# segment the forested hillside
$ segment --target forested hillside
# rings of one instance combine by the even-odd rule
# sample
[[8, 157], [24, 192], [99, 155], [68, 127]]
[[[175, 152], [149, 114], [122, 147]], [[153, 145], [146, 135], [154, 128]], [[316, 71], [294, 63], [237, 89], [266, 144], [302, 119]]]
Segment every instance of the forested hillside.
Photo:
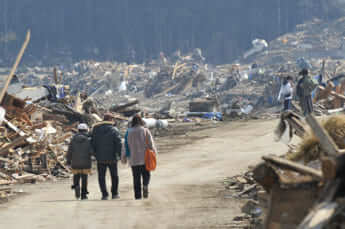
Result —
[[331, 19], [343, 13], [339, 10], [345, 1], [301, 0], [266, 0], [262, 1], [244, 0], [98, 0], [0, 0], [0, 59], [5, 60], [13, 59], [23, 39], [25, 30], [31, 27], [33, 35], [26, 60], [43, 60], [58, 56], [64, 56], [76, 59], [114, 59], [124, 61], [135, 61], [140, 62], [157, 56], [161, 50], [167, 54], [179, 49], [184, 52], [200, 47], [209, 61], [216, 63], [230, 62], [251, 45], [251, 40], [255, 38], [270, 40], [283, 33], [293, 30], [295, 25], [315, 17], [323, 19]]

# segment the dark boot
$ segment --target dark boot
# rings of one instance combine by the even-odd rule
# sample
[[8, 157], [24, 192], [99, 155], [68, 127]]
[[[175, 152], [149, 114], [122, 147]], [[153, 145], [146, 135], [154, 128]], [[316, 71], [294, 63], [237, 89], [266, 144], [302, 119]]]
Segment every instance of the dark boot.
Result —
[[119, 199], [120, 198], [119, 194], [113, 194], [112, 197], [112, 199]]
[[78, 200], [80, 197], [81, 193], [80, 182], [81, 174], [74, 174], [73, 179], [73, 184], [72, 189], [76, 190], [75, 191], [75, 196]]
[[81, 194], [80, 186], [74, 186], [75, 194], [75, 196], [78, 200], [80, 198]]
[[87, 174], [83, 174], [82, 176], [81, 174], [82, 179], [82, 183], [81, 194], [81, 200], [89, 199], [87, 197], [88, 192], [87, 189], [87, 180], [88, 176]]
[[144, 199], [148, 198], [149, 193], [148, 190], [148, 186], [143, 186], [143, 198], [146, 198]]

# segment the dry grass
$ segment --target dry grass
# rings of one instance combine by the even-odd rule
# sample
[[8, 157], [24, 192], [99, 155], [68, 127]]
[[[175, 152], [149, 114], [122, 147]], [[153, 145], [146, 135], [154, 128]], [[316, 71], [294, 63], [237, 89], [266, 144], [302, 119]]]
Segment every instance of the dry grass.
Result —
[[[319, 142], [313, 133], [309, 130], [306, 134], [298, 148], [296, 152], [292, 153], [287, 156], [288, 159], [296, 161], [302, 160], [306, 163], [315, 160], [319, 159], [324, 152], [321, 147]], [[322, 122], [322, 125], [340, 149], [345, 149], [345, 115], [337, 115], [329, 117], [326, 121]]]

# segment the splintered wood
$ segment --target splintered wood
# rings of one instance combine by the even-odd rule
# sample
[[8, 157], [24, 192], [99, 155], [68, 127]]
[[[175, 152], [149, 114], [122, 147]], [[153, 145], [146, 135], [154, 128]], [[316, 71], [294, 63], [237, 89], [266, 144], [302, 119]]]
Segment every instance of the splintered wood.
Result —
[[[52, 175], [60, 177], [68, 177], [70, 171], [66, 166], [65, 157], [65, 153], [68, 147], [67, 145], [73, 134], [76, 124], [66, 124], [66, 119], [64, 116], [55, 114], [48, 109], [42, 109], [34, 104], [31, 104], [23, 107], [16, 107], [16, 113], [6, 113], [5, 118], [0, 127], [1, 134], [0, 143], [0, 185], [6, 185], [16, 183], [31, 183], [48, 179], [52, 179]], [[3, 102], [2, 106], [6, 108], [13, 106], [12, 100], [5, 100], [11, 104]]]

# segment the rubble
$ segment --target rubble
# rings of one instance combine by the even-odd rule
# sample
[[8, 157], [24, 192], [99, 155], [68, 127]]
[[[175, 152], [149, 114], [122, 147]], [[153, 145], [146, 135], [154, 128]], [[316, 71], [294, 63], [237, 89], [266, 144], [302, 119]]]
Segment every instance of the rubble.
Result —
[[[0, 106], [0, 128], [1, 132], [0, 145], [0, 199], [5, 199], [12, 193], [11, 188], [6, 186], [18, 183], [33, 183], [50, 179], [55, 179], [52, 177], [70, 177], [70, 169], [66, 167], [65, 154], [68, 142], [76, 130], [75, 128], [79, 121], [83, 121], [84, 115], [73, 110], [66, 105], [69, 101], [62, 97], [48, 97], [52, 93], [47, 93], [47, 89], [43, 88], [39, 88], [29, 89], [18, 86], [18, 82], [12, 80], [14, 74], [30, 38], [30, 32], [28, 32], [27, 38], [10, 73], [1, 84]], [[61, 88], [58, 84], [49, 88]], [[51, 107], [44, 106], [42, 103]], [[59, 105], [62, 109], [58, 109]]]
[[[344, 17], [334, 22], [323, 22], [316, 19], [310, 22], [296, 27], [296, 31], [279, 37], [268, 44], [263, 40], [257, 39], [253, 41], [254, 49], [246, 53], [246, 58], [241, 58], [234, 63], [214, 66], [206, 63], [201, 50], [197, 49], [189, 53], [178, 52], [171, 56], [166, 56], [162, 54], [160, 59], [152, 60], [146, 63], [136, 64], [121, 63], [115, 61], [99, 62], [88, 60], [83, 60], [73, 63], [66, 62], [62, 65], [53, 67], [35, 66], [24, 66], [19, 69], [18, 77], [23, 85], [33, 87], [41, 87], [33, 90], [29, 94], [36, 92], [43, 96], [46, 92], [44, 85], [68, 85], [71, 97], [80, 93], [88, 99], [82, 103], [87, 105], [91, 100], [97, 109], [108, 109], [122, 103], [127, 103], [129, 98], [134, 98], [140, 101], [140, 106], [133, 107], [124, 113], [126, 117], [136, 112], [142, 111], [157, 112], [162, 109], [164, 105], [173, 102], [180, 104], [174, 112], [183, 113], [190, 110], [190, 105], [196, 99], [217, 98], [219, 105], [218, 111], [231, 118], [245, 117], [249, 115], [240, 111], [245, 109], [249, 106], [253, 107], [250, 113], [255, 113], [255, 117], [270, 117], [266, 110], [273, 107], [279, 107], [281, 103], [277, 100], [282, 78], [291, 75], [297, 83], [299, 65], [296, 61], [303, 57], [310, 62], [312, 75], [323, 75], [322, 83], [314, 97], [315, 109], [318, 114], [341, 112], [344, 105], [342, 79], [342, 74], [345, 69], [345, 63], [341, 59], [342, 55], [343, 39], [339, 30], [344, 24]], [[239, 105], [239, 112], [230, 109], [236, 104]], [[334, 86], [328, 84], [332, 82]]]
[[244, 214], [234, 217], [232, 223], [234, 224], [234, 228], [259, 228], [263, 224], [263, 220], [262, 216], [266, 210], [268, 203], [267, 194], [262, 187], [258, 185], [255, 181], [253, 177], [253, 172], [250, 168], [250, 170], [243, 174], [232, 177], [226, 178], [224, 182], [225, 189], [224, 198], [239, 199], [245, 202], [242, 208], [242, 213]]
[[[340, 113], [344, 112], [345, 96], [345, 64], [342, 53], [344, 45], [340, 28], [344, 26], [344, 18], [332, 23], [324, 23], [317, 20], [298, 26], [296, 32], [282, 36], [268, 44], [263, 40], [253, 40], [254, 48], [245, 53], [244, 58], [235, 63], [215, 66], [206, 64], [201, 50], [169, 57], [161, 55], [162, 59], [140, 64], [119, 63], [114, 61], [100, 62], [84, 60], [55, 67], [23, 66], [3, 96], [2, 105], [4, 109], [0, 130], [2, 134], [0, 140], [0, 196], [10, 194], [9, 185], [16, 183], [32, 183], [60, 177], [69, 177], [69, 170], [66, 166], [64, 158], [68, 143], [79, 122], [85, 122], [91, 125], [101, 119], [104, 112], [110, 111], [118, 122], [119, 129], [124, 133], [130, 117], [137, 113], [144, 113], [146, 125], [154, 130], [156, 136], [180, 135], [185, 137], [187, 130], [208, 128], [221, 120], [248, 118], [282, 118], [275, 133], [278, 141], [287, 133], [290, 141], [293, 135], [304, 138], [299, 148], [292, 147], [285, 157], [267, 156], [263, 158], [264, 162], [248, 173], [225, 179], [224, 184], [227, 191], [224, 197], [245, 200], [243, 215], [234, 218], [235, 228], [255, 228], [262, 224], [265, 215], [266, 228], [297, 228], [302, 221], [306, 224], [315, 217], [309, 209], [313, 208], [316, 213], [325, 208], [330, 211], [326, 222], [331, 225], [342, 219], [344, 212], [340, 207], [342, 197], [324, 193], [328, 188], [328, 184], [336, 190], [343, 159], [338, 157], [344, 150], [343, 116], [331, 117], [323, 126], [326, 131], [326, 135], [313, 117], [305, 119], [301, 117], [298, 104], [294, 101], [294, 110], [280, 114], [280, 103], [277, 98], [283, 78], [291, 74], [297, 83], [299, 58], [303, 56], [310, 61], [310, 74], [324, 77], [313, 94], [315, 114], [324, 115]], [[327, 203], [319, 200], [323, 196], [330, 196]], [[307, 124], [313, 129], [313, 135], [308, 131]]]
[[[314, 116], [310, 115], [306, 117], [305, 122], [292, 112], [282, 113], [282, 120], [294, 130], [302, 140], [298, 147], [294, 147], [285, 155], [281, 157], [275, 156], [263, 156], [264, 162], [259, 164], [252, 170], [253, 178], [268, 194], [269, 203], [268, 207], [264, 212], [265, 218], [263, 228], [331, 228], [340, 228], [344, 221], [344, 209], [342, 203], [344, 195], [343, 182], [343, 174], [345, 162], [344, 158], [344, 115], [337, 115], [329, 117], [320, 124]], [[256, 205], [260, 208], [267, 206], [263, 202]], [[308, 124], [312, 130], [307, 129]]]
[[[115, 108], [114, 113], [118, 104], [127, 104], [131, 98], [140, 101], [140, 105], [131, 107], [125, 116], [131, 116], [134, 112], [145, 111], [156, 112], [163, 108], [165, 104], [173, 102], [180, 103], [174, 113], [182, 113], [193, 110], [193, 101], [197, 99], [204, 100], [209, 100], [217, 99], [217, 106], [210, 110], [225, 113], [234, 103], [239, 102], [243, 110], [250, 104], [255, 110], [264, 104], [268, 106], [277, 105], [272, 102], [276, 96], [268, 86], [265, 90], [265, 84], [275, 78], [270, 75], [266, 75], [265, 71], [261, 66], [233, 64], [213, 66], [204, 63], [204, 58], [198, 54], [201, 50], [175, 58], [174, 56], [166, 57], [166, 61], [153, 60], [147, 63], [139, 64], [131, 64], [112, 62], [81, 61], [54, 67], [35, 67], [25, 66], [20, 68], [18, 76], [21, 84], [28, 88], [22, 91], [23, 95], [30, 94], [33, 102], [46, 96], [56, 98], [55, 94], [60, 98], [60, 92], [68, 92], [67, 100], [79, 93], [83, 96], [83, 105], [92, 102], [98, 110], [103, 109]], [[276, 81], [276, 91], [279, 91], [280, 83]], [[48, 85], [57, 85], [50, 89]], [[265, 98], [271, 95], [270, 99]]]

